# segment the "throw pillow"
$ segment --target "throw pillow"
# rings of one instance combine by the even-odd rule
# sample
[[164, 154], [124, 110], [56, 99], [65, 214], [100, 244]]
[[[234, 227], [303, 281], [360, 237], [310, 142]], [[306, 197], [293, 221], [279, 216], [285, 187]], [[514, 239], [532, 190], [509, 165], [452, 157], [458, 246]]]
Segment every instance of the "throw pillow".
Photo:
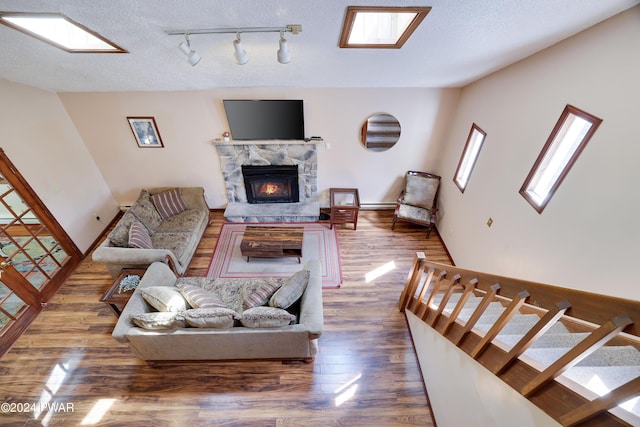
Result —
[[220, 329], [225, 328], [230, 328], [234, 326], [235, 320], [239, 318], [239, 314], [229, 308], [200, 308], [184, 311], [184, 319], [190, 326], [200, 328], [216, 328]]
[[130, 228], [129, 233], [128, 246], [132, 248], [151, 249], [153, 248], [153, 245], [147, 229], [140, 221], [134, 220]]
[[309, 280], [310, 274], [309, 270], [304, 269], [295, 273], [289, 278], [285, 282], [273, 295], [269, 301], [269, 306], [286, 309], [294, 303], [303, 295]]
[[132, 224], [136, 218], [130, 211], [126, 211], [120, 220], [108, 236], [111, 246], [120, 247], [128, 247], [129, 237], [129, 231]]
[[242, 325], [249, 328], [269, 328], [286, 326], [296, 319], [296, 317], [285, 310], [279, 308], [260, 306], [248, 309], [242, 313], [241, 320]]
[[433, 204], [439, 183], [437, 179], [414, 175], [407, 175], [406, 180], [406, 184], [404, 198], [404, 203], [429, 210], [433, 208]]
[[138, 199], [131, 207], [129, 211], [141, 222], [145, 225], [150, 232], [152, 232], [162, 223], [162, 218], [151, 201], [151, 197], [147, 190], [142, 190]]
[[223, 301], [215, 294], [207, 291], [197, 286], [182, 283], [178, 283], [176, 286], [190, 306], [195, 309], [200, 308], [227, 308]]
[[149, 304], [157, 310], [163, 312], [177, 312], [186, 310], [190, 308], [187, 302], [184, 298], [181, 293], [176, 287], [168, 286], [152, 286], [140, 290], [143, 297]]
[[134, 324], [142, 328], [154, 330], [163, 329], [184, 328], [186, 324], [182, 314], [177, 312], [153, 312], [149, 313], [144, 313], [130, 316], [130, 319]]
[[151, 199], [156, 209], [162, 218], [165, 219], [178, 214], [187, 210], [186, 204], [182, 196], [182, 192], [178, 187], [158, 194], [151, 195]]
[[243, 306], [246, 310], [253, 307], [265, 305], [270, 299], [275, 292], [281, 287], [281, 283], [265, 283], [251, 290], [249, 294], [246, 295], [243, 301]]

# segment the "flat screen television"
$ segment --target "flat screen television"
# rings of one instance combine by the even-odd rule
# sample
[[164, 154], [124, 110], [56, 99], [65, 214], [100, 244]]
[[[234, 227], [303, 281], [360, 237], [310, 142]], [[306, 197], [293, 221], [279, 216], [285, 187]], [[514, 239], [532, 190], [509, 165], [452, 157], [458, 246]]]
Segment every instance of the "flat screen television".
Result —
[[305, 139], [304, 130], [303, 100], [223, 100], [232, 139], [237, 140], [301, 140]]

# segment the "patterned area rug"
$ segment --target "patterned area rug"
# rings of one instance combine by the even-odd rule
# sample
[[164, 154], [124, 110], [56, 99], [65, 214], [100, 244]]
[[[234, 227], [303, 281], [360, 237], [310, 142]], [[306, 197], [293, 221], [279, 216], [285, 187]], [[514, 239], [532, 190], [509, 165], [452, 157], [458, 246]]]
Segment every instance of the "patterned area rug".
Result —
[[324, 225], [316, 223], [288, 223], [276, 224], [280, 227], [304, 227], [303, 248], [303, 256], [299, 265], [296, 258], [251, 258], [249, 263], [240, 253], [240, 245], [246, 226], [274, 226], [275, 224], [224, 223], [221, 228], [220, 233], [207, 274], [208, 278], [240, 278], [271, 277], [287, 277], [300, 270], [305, 262], [311, 259], [319, 259], [321, 264], [323, 288], [338, 288], [342, 282], [342, 274], [336, 229], [329, 229], [328, 225]]

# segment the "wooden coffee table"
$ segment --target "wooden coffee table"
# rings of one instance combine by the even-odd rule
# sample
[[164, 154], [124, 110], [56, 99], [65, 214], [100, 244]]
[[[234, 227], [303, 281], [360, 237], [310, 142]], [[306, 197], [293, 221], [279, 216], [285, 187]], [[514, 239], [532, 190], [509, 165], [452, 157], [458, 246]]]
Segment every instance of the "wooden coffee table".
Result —
[[141, 279], [147, 269], [143, 268], [129, 268], [127, 269], [123, 269], [118, 277], [114, 281], [111, 286], [106, 292], [100, 301], [105, 302], [111, 309], [118, 318], [135, 289], [119, 292], [120, 284], [125, 277], [129, 275], [138, 275]]
[[277, 258], [280, 257], [296, 257], [299, 263], [302, 256], [303, 227], [286, 227], [254, 226], [247, 226], [242, 240], [240, 246], [242, 256], [247, 256], [247, 263], [251, 257]]

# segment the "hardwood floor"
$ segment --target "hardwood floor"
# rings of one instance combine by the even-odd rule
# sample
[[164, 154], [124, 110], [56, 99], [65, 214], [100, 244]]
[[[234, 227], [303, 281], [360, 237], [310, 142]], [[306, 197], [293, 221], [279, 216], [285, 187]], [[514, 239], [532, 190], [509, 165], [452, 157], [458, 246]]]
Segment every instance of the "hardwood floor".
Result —
[[[112, 281], [103, 265], [92, 263], [90, 255], [54, 297], [39, 317], [0, 362], [0, 401], [12, 404], [8, 409], [28, 411], [7, 413], [6, 404], [1, 407], [0, 426], [75, 425], [182, 426], [428, 426], [433, 424], [419, 369], [404, 317], [396, 306], [415, 252], [424, 251], [431, 260], [448, 263], [449, 258], [436, 232], [426, 241], [424, 228], [401, 222], [391, 231], [392, 211], [360, 211], [357, 232], [349, 225], [337, 226], [344, 280], [342, 288], [323, 290], [325, 327], [319, 343], [320, 349], [314, 364], [256, 361], [204, 363], [150, 367], [133, 356], [127, 347], [116, 342], [110, 335], [116, 320], [110, 309], [99, 300]], [[205, 275], [223, 219], [222, 212], [215, 211], [190, 267], [188, 275]], [[368, 273], [393, 262], [396, 267], [369, 282], [365, 278]], [[24, 408], [23, 403], [37, 406]]]

